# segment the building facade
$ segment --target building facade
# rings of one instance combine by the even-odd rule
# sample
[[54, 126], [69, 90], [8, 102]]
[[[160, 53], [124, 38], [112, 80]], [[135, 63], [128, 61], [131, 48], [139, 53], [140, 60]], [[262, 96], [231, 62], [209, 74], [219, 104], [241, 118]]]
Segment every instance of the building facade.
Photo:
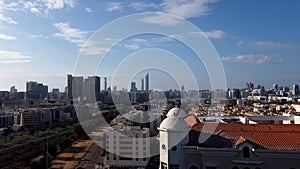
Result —
[[149, 161], [150, 151], [150, 139], [143, 139], [150, 137], [150, 133], [148, 128], [143, 128], [131, 126], [123, 126], [122, 130], [116, 130], [112, 128], [108, 129], [105, 133], [104, 137], [105, 139], [104, 143], [107, 151], [106, 157], [106, 163], [110, 169], [116, 169], [137, 168], [144, 169]]
[[300, 167], [300, 135], [300, 126], [295, 124], [291, 125], [277, 124], [224, 124], [212, 123], [202, 124], [197, 122], [193, 117], [185, 118], [185, 114], [180, 108], [173, 108], [168, 112], [167, 117], [161, 124], [159, 128], [160, 132], [160, 169], [275, 169], [295, 169]]

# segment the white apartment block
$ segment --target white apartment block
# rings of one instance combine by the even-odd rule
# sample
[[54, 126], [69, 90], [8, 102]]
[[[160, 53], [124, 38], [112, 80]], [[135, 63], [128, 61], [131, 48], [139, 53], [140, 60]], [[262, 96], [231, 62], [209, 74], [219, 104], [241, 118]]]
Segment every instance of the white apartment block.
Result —
[[149, 160], [150, 156], [150, 133], [148, 128], [144, 128], [142, 129], [138, 126], [124, 126], [119, 129], [113, 128], [108, 128], [104, 136], [105, 140], [104, 142], [106, 149], [107, 153], [106, 155], [107, 159], [106, 160], [106, 164], [111, 168], [145, 168]]

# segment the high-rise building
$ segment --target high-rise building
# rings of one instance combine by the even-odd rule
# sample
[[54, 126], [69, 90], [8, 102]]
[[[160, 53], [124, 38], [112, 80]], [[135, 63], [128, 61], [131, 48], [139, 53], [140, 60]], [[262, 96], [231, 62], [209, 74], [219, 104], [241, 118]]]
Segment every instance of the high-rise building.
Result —
[[39, 83], [31, 81], [32, 82], [27, 82], [26, 85], [26, 98], [29, 99], [45, 99], [48, 95], [48, 86], [46, 85], [41, 84], [43, 83]]
[[72, 91], [71, 95], [72, 97], [70, 98], [75, 99], [81, 99], [83, 96], [83, 77], [72, 77], [72, 87], [71, 91]]
[[294, 84], [293, 86], [292, 95], [299, 95], [299, 85], [298, 84]]
[[136, 83], [135, 82], [131, 82], [131, 87], [130, 91], [133, 92], [137, 92]]
[[88, 102], [99, 101], [100, 97], [100, 77], [96, 76], [91, 76], [93, 77], [87, 77], [89, 78], [85, 79], [84, 84], [84, 96]]
[[52, 88], [51, 99], [57, 100], [58, 99], [60, 99], [60, 93], [58, 88], [54, 88], [53, 90]]
[[12, 86], [10, 89], [10, 93], [17, 93], [17, 90], [15, 86]]
[[277, 89], [278, 91], [278, 83], [277, 85], [276, 83], [272, 85], [272, 89], [276, 91]]
[[117, 92], [117, 87], [116, 84], [113, 88], [113, 92]]
[[146, 89], [147, 92], [149, 92], [149, 73], [147, 73], [145, 77]]
[[250, 82], [248, 83], [247, 81], [246, 85], [246, 89], [248, 89], [250, 91], [254, 89], [254, 84]]
[[144, 79], [141, 79], [141, 91], [144, 91]]
[[67, 98], [68, 100], [72, 100], [72, 76], [73, 75], [69, 74], [67, 76]]
[[104, 77], [104, 89], [106, 92], [107, 88], [107, 79], [108, 78]]

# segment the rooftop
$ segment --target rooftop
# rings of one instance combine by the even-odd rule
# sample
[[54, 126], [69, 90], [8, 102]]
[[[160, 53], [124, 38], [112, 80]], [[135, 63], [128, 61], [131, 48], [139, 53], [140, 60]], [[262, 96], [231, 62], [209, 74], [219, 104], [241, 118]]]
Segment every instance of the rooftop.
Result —
[[[219, 124], [199, 123], [195, 125], [194, 123], [189, 123], [190, 126], [193, 126], [192, 129], [193, 132], [199, 132], [203, 131], [205, 125], [205, 132], [209, 134], [213, 134], [213, 136], [220, 136], [227, 139], [232, 141], [233, 145], [237, 145], [241, 144], [243, 140], [245, 141], [247, 140], [256, 144], [265, 149], [276, 150], [300, 150], [300, 125], [294, 124], [223, 124], [219, 123]], [[228, 144], [225, 146], [228, 147]]]

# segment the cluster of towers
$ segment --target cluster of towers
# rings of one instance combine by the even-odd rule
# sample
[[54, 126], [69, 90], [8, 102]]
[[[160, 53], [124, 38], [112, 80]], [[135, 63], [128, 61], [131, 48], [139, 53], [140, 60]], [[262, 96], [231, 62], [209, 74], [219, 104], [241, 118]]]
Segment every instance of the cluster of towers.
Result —
[[[144, 78], [141, 79], [141, 91], [144, 92], [144, 91], [149, 92], [149, 73], [147, 73], [144, 80]], [[136, 82], [131, 82], [131, 87], [130, 91], [133, 92], [137, 92], [138, 90], [136, 86]]]

